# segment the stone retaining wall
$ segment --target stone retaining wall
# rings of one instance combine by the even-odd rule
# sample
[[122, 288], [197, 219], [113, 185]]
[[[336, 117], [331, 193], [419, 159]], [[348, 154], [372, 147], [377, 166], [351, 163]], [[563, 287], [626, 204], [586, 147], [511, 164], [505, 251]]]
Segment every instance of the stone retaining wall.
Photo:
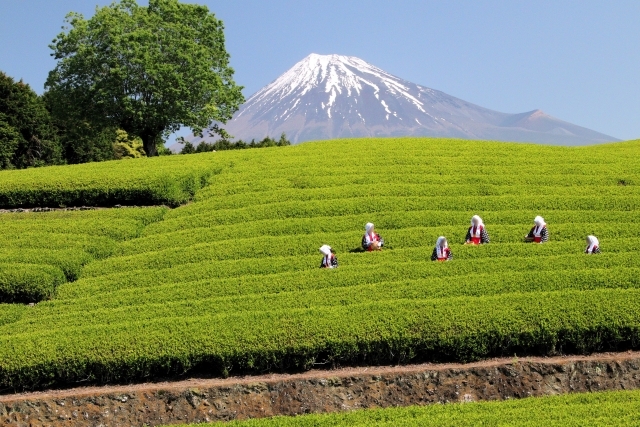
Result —
[[154, 426], [167, 424], [329, 412], [368, 408], [488, 400], [498, 400], [574, 392], [631, 389], [640, 388], [640, 353], [624, 353], [624, 355], [576, 358], [503, 360], [464, 365], [419, 365], [404, 367], [357, 368], [334, 371], [317, 371], [296, 375], [276, 375], [235, 379], [193, 380], [171, 383], [79, 389], [19, 395], [0, 396], [0, 424], [4, 426], [29, 427], [52, 426], [58, 427], [85, 426]]

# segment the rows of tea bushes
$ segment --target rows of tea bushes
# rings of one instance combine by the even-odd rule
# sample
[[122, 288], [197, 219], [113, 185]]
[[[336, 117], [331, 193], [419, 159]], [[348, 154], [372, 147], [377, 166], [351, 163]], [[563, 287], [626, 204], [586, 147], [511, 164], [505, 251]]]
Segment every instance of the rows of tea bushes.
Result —
[[[146, 293], [154, 298], [152, 303], [133, 305], [122, 307], [122, 303], [133, 295], [120, 292], [112, 296], [107, 303], [97, 304], [88, 297], [85, 306], [94, 310], [92, 319], [79, 319], [66, 311], [71, 307], [64, 304], [42, 316], [50, 325], [58, 327], [99, 325], [110, 320], [115, 312], [119, 312], [118, 324], [137, 320], [154, 304], [153, 311], [157, 313], [164, 312], [166, 316], [196, 315], [203, 316], [218, 314], [237, 314], [242, 312], [267, 311], [272, 307], [283, 309], [302, 309], [312, 306], [316, 308], [402, 300], [423, 300], [427, 299], [499, 295], [507, 293], [520, 292], [532, 293], [565, 290], [640, 288], [639, 268], [623, 267], [615, 270], [593, 269], [577, 272], [564, 272], [558, 277], [551, 271], [544, 271], [537, 277], [533, 278], [530, 273], [504, 273], [504, 280], [498, 280], [495, 275], [480, 275], [472, 281], [462, 276], [425, 278], [375, 282], [365, 285], [335, 286], [335, 279], [327, 283], [319, 283], [315, 286], [302, 285], [303, 289], [291, 290], [300, 283], [280, 283], [279, 292], [269, 294], [239, 293], [228, 280], [223, 283], [212, 281], [203, 281], [185, 286], [168, 286]], [[221, 295], [215, 294], [210, 290], [213, 284], [221, 287]], [[309, 274], [295, 279], [317, 279], [317, 275]], [[194, 300], [185, 302], [184, 295], [190, 295]], [[583, 285], [589, 280], [589, 286]]]
[[[291, 369], [306, 369], [334, 364], [384, 364], [423, 361], [469, 361], [490, 356], [588, 352], [628, 348], [640, 342], [640, 308], [637, 303], [640, 289], [597, 289], [593, 290], [501, 294], [492, 296], [421, 299], [402, 299], [361, 304], [345, 304], [299, 308], [280, 307], [225, 313], [206, 312], [207, 306], [193, 307], [187, 305], [178, 311], [167, 309], [164, 304], [142, 306], [127, 310], [85, 311], [82, 315], [68, 306], [62, 326], [53, 328], [49, 318], [45, 324], [33, 325], [32, 310], [13, 323], [4, 323], [0, 337], [1, 383], [8, 388], [34, 388], [82, 382], [119, 382], [205, 371], [211, 375]], [[91, 323], [96, 315], [103, 317], [98, 325]]]
[[[446, 217], [446, 212], [486, 212], [523, 210], [544, 212], [553, 211], [619, 211], [634, 212], [640, 208], [640, 196], [578, 196], [552, 197], [524, 195], [520, 196], [426, 197], [377, 197], [373, 196], [343, 199], [284, 202], [256, 205], [235, 209], [217, 209], [213, 203], [204, 213], [195, 214], [191, 213], [183, 215], [179, 212], [167, 216], [166, 230], [176, 230], [198, 226], [227, 225], [262, 220], [336, 217], [400, 211], [435, 211]], [[370, 205], [375, 199], [375, 206]]]
[[190, 200], [196, 192], [206, 184], [209, 177], [220, 172], [221, 168], [209, 153], [193, 159], [186, 159], [181, 156], [173, 156], [139, 159], [134, 162], [124, 162], [116, 161], [20, 170], [4, 171], [0, 183], [0, 208], [58, 207], [75, 206], [156, 205], [178, 206]]
[[[89, 382], [124, 382], [176, 375], [261, 373], [355, 364], [401, 363], [425, 361], [467, 361], [496, 356], [571, 353], [640, 348], [640, 186], [640, 141], [576, 149], [572, 148], [416, 138], [325, 141], [271, 150], [234, 151], [182, 157], [218, 167], [189, 204], [172, 210], [130, 209], [137, 217], [118, 216], [129, 209], [102, 211], [102, 223], [91, 217], [38, 219], [37, 226], [57, 237], [77, 228], [78, 240], [31, 239], [45, 249], [83, 252], [91, 258], [73, 265], [71, 255], [65, 264], [24, 251], [32, 262], [60, 269], [71, 281], [58, 285], [53, 298], [26, 309], [0, 303], [0, 389], [30, 389]], [[27, 221], [0, 218], [0, 229], [10, 236], [0, 250], [15, 262], [10, 252], [29, 249], [12, 225], [25, 223], [25, 237], [39, 234]], [[492, 242], [479, 248], [462, 245], [472, 214], [483, 216]], [[359, 248], [365, 222], [372, 221], [387, 243], [384, 252], [367, 254]], [[547, 218], [551, 239], [546, 245], [531, 245], [522, 241], [537, 214]], [[447, 263], [434, 263], [429, 260], [437, 236], [448, 236], [455, 259]], [[336, 270], [320, 270], [320, 245], [333, 245], [341, 266]], [[588, 233], [600, 237], [602, 254], [590, 257], [583, 253]]]
[[134, 238], [139, 235], [146, 225], [161, 219], [167, 208], [153, 208], [151, 209], [130, 209], [87, 211], [61, 211], [41, 213], [28, 213], [0, 214], [0, 303], [33, 303], [54, 297], [56, 290], [62, 283], [77, 280], [84, 266], [95, 260], [109, 257], [117, 251], [117, 241]]
[[[305, 415], [293, 417], [279, 417], [229, 422], [224, 425], [238, 427], [325, 427], [346, 426], [361, 427], [426, 426], [450, 427], [477, 426], [507, 426], [530, 427], [546, 426], [553, 427], [581, 426], [624, 427], [637, 424], [640, 407], [640, 391], [617, 391], [530, 398], [499, 402], [462, 403], [417, 407], [358, 410], [352, 412], [316, 415]], [[224, 423], [207, 424], [216, 427]]]
[[59, 268], [49, 265], [21, 263], [15, 263], [13, 264], [0, 264], [0, 301], [6, 303], [10, 303], [26, 301], [33, 302], [43, 300], [52, 297], [57, 287], [66, 281], [65, 273]]

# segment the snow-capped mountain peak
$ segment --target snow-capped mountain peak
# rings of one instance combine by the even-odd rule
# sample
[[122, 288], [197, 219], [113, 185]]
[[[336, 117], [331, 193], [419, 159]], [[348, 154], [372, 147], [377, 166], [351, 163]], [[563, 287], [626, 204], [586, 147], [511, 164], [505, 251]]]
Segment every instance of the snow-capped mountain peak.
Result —
[[[403, 80], [357, 57], [338, 55], [321, 55], [312, 53], [248, 99], [231, 121], [224, 126], [231, 135], [242, 140], [260, 139], [266, 136], [277, 137], [284, 131], [294, 143], [316, 139], [364, 136], [440, 136], [466, 138], [537, 142], [568, 145], [574, 145], [612, 141], [617, 139], [554, 118], [534, 111], [520, 114], [506, 114], [481, 107], [432, 89]], [[191, 141], [197, 145], [202, 139], [193, 137]]]
[[[422, 109], [422, 102], [409, 93], [409, 87], [400, 79], [358, 58], [340, 55], [321, 55], [313, 53], [299, 62], [273, 82], [262, 89], [248, 99], [243, 109], [238, 116], [252, 112], [259, 106], [262, 113], [267, 113], [282, 107], [281, 102], [285, 103], [287, 107], [277, 118], [278, 122], [286, 120], [304, 107], [302, 100], [304, 96], [313, 91], [326, 94], [320, 105], [328, 118], [332, 118], [332, 108], [340, 96], [359, 98], [364, 89], [371, 89], [383, 110], [388, 114], [394, 114], [389, 109], [385, 101], [380, 99], [381, 85], [383, 90], [395, 95], [399, 94], [415, 105], [418, 109]], [[269, 101], [264, 105], [265, 100]]]

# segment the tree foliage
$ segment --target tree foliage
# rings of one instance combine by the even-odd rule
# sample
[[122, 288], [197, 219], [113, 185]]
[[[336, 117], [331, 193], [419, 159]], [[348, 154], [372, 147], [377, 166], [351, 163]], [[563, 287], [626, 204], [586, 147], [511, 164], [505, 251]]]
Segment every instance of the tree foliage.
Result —
[[180, 154], [188, 154], [217, 151], [232, 150], [255, 148], [278, 147], [291, 145], [291, 142], [287, 138], [285, 133], [283, 132], [278, 141], [268, 136], [257, 142], [254, 140], [248, 143], [240, 140], [233, 142], [226, 139], [222, 139], [210, 144], [203, 141], [201, 141], [196, 148], [191, 142], [186, 142]]
[[26, 84], [21, 81], [16, 82], [4, 73], [0, 72], [0, 168], [5, 169], [30, 167], [62, 163], [62, 150], [49, 114], [42, 99]]
[[92, 127], [120, 129], [142, 139], [145, 152], [151, 156], [156, 155], [163, 136], [176, 131], [182, 126], [190, 127], [197, 135], [214, 122], [226, 122], [244, 100], [240, 87], [235, 84], [225, 45], [222, 22], [204, 6], [181, 3], [177, 0], [150, 0], [148, 7], [138, 6], [135, 0], [121, 0], [106, 7], [98, 8], [94, 16], [87, 20], [80, 14], [72, 13], [67, 16], [68, 27], [56, 38], [51, 46], [58, 65], [50, 73], [46, 83], [50, 96], [52, 110], [57, 117], [72, 117], [78, 121], [86, 120]]
[[116, 128], [102, 123], [92, 123], [83, 116], [82, 112], [68, 110], [63, 113], [57, 108], [55, 93], [45, 92], [43, 99], [47, 108], [51, 113], [52, 120], [58, 134], [62, 148], [63, 156], [67, 163], [74, 164], [111, 160], [116, 158], [113, 145], [116, 138]]
[[145, 155], [141, 138], [132, 137], [122, 130], [116, 130], [116, 141], [114, 144], [114, 150], [117, 159], [132, 158], [138, 158], [146, 156]]

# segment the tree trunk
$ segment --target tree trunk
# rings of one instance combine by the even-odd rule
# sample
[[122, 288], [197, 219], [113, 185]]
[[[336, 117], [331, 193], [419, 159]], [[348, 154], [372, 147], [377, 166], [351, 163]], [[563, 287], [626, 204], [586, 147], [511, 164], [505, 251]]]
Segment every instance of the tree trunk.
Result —
[[140, 137], [143, 143], [143, 147], [147, 156], [152, 157], [157, 156], [157, 147], [156, 143], [159, 135], [157, 134], [146, 133]]

